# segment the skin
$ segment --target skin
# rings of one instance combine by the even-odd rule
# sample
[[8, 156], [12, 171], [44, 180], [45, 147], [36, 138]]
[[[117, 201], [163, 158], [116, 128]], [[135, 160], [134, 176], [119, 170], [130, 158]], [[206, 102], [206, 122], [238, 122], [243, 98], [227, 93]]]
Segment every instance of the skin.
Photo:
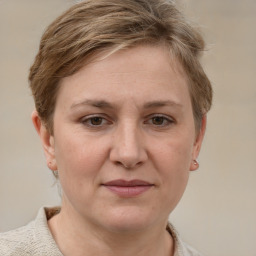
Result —
[[[32, 115], [32, 119], [43, 145], [48, 165], [53, 170], [58, 170], [60, 182], [63, 190], [62, 209], [60, 213], [49, 220], [49, 226], [60, 249], [64, 255], [105, 255], [148, 255], [173, 256], [174, 247], [172, 239], [166, 230], [167, 218], [179, 201], [186, 187], [190, 171], [197, 169], [194, 161], [198, 156], [205, 130], [206, 118], [203, 118], [200, 132], [196, 132], [186, 76], [177, 60], [171, 58], [165, 47], [144, 45], [120, 51], [86, 66], [74, 75], [64, 78], [61, 82], [54, 114], [54, 135], [49, 134], [35, 110]], [[153, 185], [146, 192], [132, 197], [123, 197], [112, 192], [102, 184], [115, 179], [133, 180], [137, 179], [146, 181]]]

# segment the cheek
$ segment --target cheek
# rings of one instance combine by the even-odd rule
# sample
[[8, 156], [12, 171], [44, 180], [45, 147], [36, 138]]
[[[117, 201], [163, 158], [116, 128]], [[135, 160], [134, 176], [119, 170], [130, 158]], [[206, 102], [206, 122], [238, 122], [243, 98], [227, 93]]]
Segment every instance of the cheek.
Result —
[[79, 205], [84, 205], [84, 201], [90, 200], [96, 191], [95, 191], [99, 182], [99, 174], [105, 158], [105, 154], [102, 143], [100, 148], [99, 144], [98, 146], [97, 140], [93, 139], [93, 143], [88, 137], [85, 142], [80, 136], [80, 139], [68, 138], [66, 136], [65, 140], [60, 138], [59, 143], [56, 143], [56, 159], [58, 167], [59, 177], [60, 182], [65, 198], [68, 198], [68, 201], [75, 205], [79, 208]]
[[193, 142], [190, 137], [185, 137], [182, 140], [176, 137], [177, 138], [174, 138], [170, 139], [158, 144], [154, 143], [154, 147], [152, 150], [152, 156], [157, 164], [160, 165], [158, 169], [164, 170], [168, 173], [168, 169], [175, 173], [179, 174], [180, 173], [189, 171], [193, 149]]
[[163, 200], [168, 206], [169, 212], [172, 212], [180, 200], [186, 188], [188, 181], [189, 177], [190, 155], [190, 150], [182, 148], [177, 147], [177, 145], [174, 146], [172, 142], [165, 147], [169, 148], [162, 155], [161, 162], [158, 163], [161, 165], [160, 172], [161, 170], [161, 179], [163, 190]]
[[160, 180], [167, 194], [171, 192], [174, 195], [178, 196], [182, 194], [187, 184], [193, 148], [193, 143], [190, 139], [185, 140], [173, 139], [159, 145], [155, 145], [154, 149], [154, 153], [151, 154], [154, 158], [153, 160], [158, 171], [159, 177], [160, 175]]
[[66, 179], [69, 179], [70, 182], [79, 180], [83, 177], [90, 177], [92, 178], [97, 175], [104, 160], [106, 155], [103, 144], [95, 138], [87, 138], [86, 141], [83, 137], [74, 135], [71, 137], [61, 137], [56, 140], [55, 150], [56, 160], [60, 174]]

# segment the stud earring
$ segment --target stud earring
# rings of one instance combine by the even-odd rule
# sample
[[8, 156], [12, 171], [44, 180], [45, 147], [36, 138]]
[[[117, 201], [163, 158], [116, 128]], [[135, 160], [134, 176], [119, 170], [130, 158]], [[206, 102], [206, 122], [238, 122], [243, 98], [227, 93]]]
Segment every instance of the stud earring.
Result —
[[193, 160], [193, 163], [194, 167], [190, 170], [193, 171], [194, 171], [198, 169], [199, 168], [199, 164], [197, 160]]
[[199, 166], [199, 164], [197, 160], [193, 160], [193, 162], [195, 166]]
[[54, 169], [54, 165], [50, 160], [47, 164], [48, 168], [52, 170], [53, 167]]

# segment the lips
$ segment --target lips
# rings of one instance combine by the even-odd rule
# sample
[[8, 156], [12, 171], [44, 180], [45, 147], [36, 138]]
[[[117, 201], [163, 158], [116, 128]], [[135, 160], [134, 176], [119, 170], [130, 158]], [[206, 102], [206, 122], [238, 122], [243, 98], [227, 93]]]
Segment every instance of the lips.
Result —
[[114, 180], [107, 182], [103, 184], [102, 185], [110, 191], [122, 197], [133, 197], [138, 196], [144, 193], [154, 186], [154, 185], [148, 182], [141, 180], [132, 180], [128, 181], [120, 179], [116, 180]]

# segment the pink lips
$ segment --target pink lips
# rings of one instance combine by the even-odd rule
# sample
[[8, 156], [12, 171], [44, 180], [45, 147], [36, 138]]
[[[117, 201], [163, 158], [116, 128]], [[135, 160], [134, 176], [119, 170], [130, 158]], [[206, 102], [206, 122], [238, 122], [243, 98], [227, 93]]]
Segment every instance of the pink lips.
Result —
[[122, 197], [134, 197], [144, 193], [145, 192], [153, 186], [153, 184], [151, 184], [145, 181], [139, 180], [133, 180], [129, 181], [118, 179], [120, 180], [113, 180], [103, 184], [103, 186], [104, 186], [112, 192]]

